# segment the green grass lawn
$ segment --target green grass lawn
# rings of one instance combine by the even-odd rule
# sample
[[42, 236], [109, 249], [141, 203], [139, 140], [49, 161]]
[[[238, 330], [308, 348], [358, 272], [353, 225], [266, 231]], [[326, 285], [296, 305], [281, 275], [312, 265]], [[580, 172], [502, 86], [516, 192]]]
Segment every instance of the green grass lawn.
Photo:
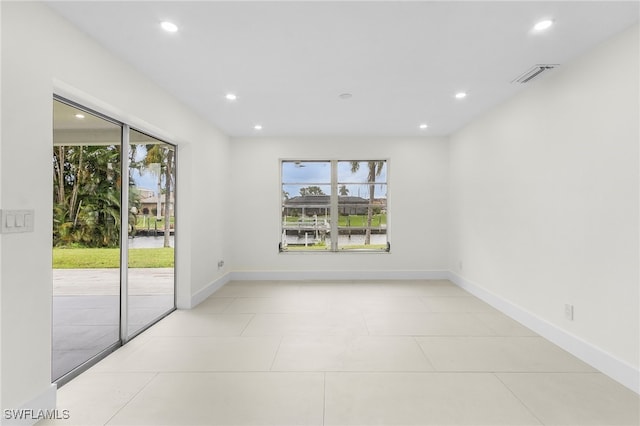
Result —
[[[338, 221], [338, 226], [343, 227], [366, 227], [367, 221], [367, 215], [350, 215], [348, 216], [340, 215]], [[386, 225], [387, 220], [386, 214], [375, 214], [372, 218], [372, 227], [378, 227], [382, 225]], [[286, 223], [297, 223], [300, 218], [293, 216], [286, 216], [285, 219]], [[323, 223], [325, 216], [318, 216], [319, 223]], [[313, 219], [309, 217], [303, 218], [308, 221]]]
[[[348, 227], [346, 226], [355, 227], [367, 227], [367, 215], [351, 215], [349, 216], [339, 216], [338, 226], [343, 227]], [[386, 224], [386, 215], [382, 214], [378, 214], [372, 216], [372, 227], [377, 227]]]
[[[159, 230], [164, 229], [164, 218], [158, 219], [154, 216], [145, 217], [142, 215], [138, 215], [136, 218], [136, 229], [146, 230], [147, 229], [154, 229], [154, 228]], [[170, 218], [170, 227], [173, 228], [175, 223], [175, 219], [172, 215]]]
[[286, 250], [284, 250], [290, 252], [299, 251], [326, 251], [329, 249], [325, 246], [320, 246], [310, 245], [306, 247], [304, 246], [288, 246]]
[[[53, 248], [53, 269], [85, 269], [108, 268], [119, 268], [120, 256], [120, 248]], [[134, 268], [165, 268], [174, 266], [174, 248], [140, 248], [140, 249], [129, 249], [129, 267]]]

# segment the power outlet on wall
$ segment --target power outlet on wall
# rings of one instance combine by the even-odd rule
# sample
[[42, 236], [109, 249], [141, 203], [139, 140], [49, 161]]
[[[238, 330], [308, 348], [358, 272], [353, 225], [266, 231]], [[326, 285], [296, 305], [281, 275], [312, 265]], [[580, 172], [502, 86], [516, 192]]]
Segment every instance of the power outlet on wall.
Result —
[[225, 264], [224, 260], [219, 260], [217, 265], [218, 267], [218, 269], [222, 269], [224, 266], [224, 262]]
[[564, 307], [565, 318], [568, 320], [573, 321], [574, 319], [574, 306], [570, 304], [565, 304]]

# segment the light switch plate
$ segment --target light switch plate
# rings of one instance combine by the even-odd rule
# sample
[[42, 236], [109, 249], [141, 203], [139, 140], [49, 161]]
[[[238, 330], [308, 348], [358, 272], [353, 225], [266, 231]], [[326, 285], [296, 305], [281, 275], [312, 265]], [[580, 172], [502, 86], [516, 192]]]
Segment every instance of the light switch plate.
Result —
[[33, 232], [34, 228], [34, 210], [0, 210], [0, 217], [1, 221], [0, 232], [3, 234]]
[[565, 318], [568, 320], [573, 321], [574, 319], [574, 306], [570, 304], [565, 304]]

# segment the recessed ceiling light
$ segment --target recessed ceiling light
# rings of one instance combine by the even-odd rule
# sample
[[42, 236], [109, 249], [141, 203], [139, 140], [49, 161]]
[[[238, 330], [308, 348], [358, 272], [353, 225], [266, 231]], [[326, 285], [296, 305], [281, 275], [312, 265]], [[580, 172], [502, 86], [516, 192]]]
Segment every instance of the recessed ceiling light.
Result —
[[539, 22], [534, 26], [534, 30], [538, 31], [542, 31], [547, 29], [553, 25], [553, 21], [551, 20], [544, 20]]
[[462, 99], [466, 97], [467, 95], [467, 93], [465, 92], [459, 92], [455, 94], [455, 98], [458, 99]]
[[85, 117], [85, 115], [78, 113], [79, 114], [75, 114], [75, 117], [79, 119], [84, 119]]
[[178, 26], [175, 24], [171, 22], [167, 21], [164, 21], [160, 24], [163, 29], [168, 32], [174, 33], [178, 31]]
[[419, 128], [423, 130], [428, 128], [428, 125], [424, 123], [422, 124], [421, 125], [420, 123]]
[[263, 127], [261, 126], [263, 125], [257, 124], [254, 126], [255, 131], [256, 130], [262, 130]]
[[225, 96], [226, 99], [230, 101], [234, 101], [237, 100], [237, 95], [233, 93], [227, 93]]
[[350, 93], [343, 93], [339, 95], [339, 98], [345, 100], [352, 98], [354, 96]]

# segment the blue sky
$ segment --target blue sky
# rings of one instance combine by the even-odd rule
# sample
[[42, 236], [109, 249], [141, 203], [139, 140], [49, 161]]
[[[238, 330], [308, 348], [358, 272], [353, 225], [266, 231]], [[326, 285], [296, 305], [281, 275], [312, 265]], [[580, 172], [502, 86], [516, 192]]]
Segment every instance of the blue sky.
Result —
[[137, 169], [131, 169], [131, 177], [136, 187], [141, 188], [153, 190], [154, 192], [157, 191], [157, 177], [153, 176], [151, 173], [147, 172], [140, 173]]
[[[155, 192], [157, 191], [157, 184], [158, 180], [157, 175], [154, 175], [150, 170], [146, 169], [140, 170], [132, 167], [131, 172], [131, 176], [132, 182], [136, 187], [141, 188], [152, 190]], [[140, 162], [145, 158], [146, 154], [146, 146], [142, 144], [136, 144], [136, 152], [135, 161]]]
[[[291, 198], [300, 194], [300, 188], [312, 185], [316, 185], [321, 186], [326, 195], [330, 193], [331, 172], [331, 162], [313, 162], [309, 161], [293, 162], [286, 161], [282, 163], [282, 176], [283, 190], [288, 192]], [[358, 185], [346, 185], [349, 191], [349, 195], [367, 198], [369, 189], [367, 182], [368, 174], [368, 166], [366, 161], [360, 162], [360, 169], [355, 173], [351, 172], [351, 161], [340, 161], [338, 164], [338, 186], [342, 182], [357, 183], [361, 182], [364, 184]], [[376, 185], [375, 190], [375, 198], [386, 197], [386, 185]], [[387, 168], [385, 164], [381, 174], [376, 179], [377, 182], [387, 182]], [[295, 183], [300, 185], [285, 185], [288, 183]], [[317, 185], [322, 183], [326, 185]]]

